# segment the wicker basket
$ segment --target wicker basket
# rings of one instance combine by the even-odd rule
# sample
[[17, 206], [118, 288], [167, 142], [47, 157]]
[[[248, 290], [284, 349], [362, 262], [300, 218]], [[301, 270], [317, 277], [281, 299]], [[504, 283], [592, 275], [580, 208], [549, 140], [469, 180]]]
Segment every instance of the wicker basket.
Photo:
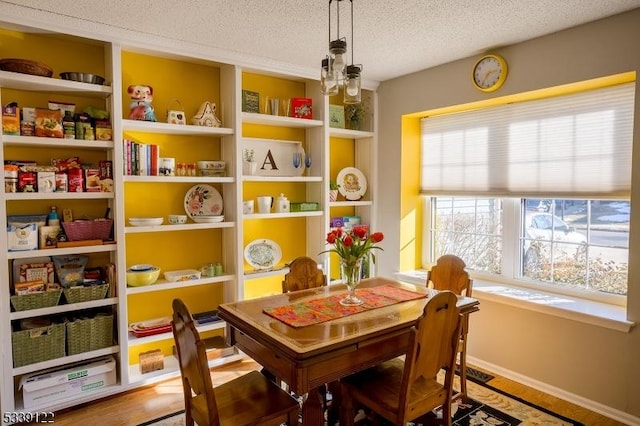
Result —
[[15, 310], [16, 311], [22, 311], [56, 306], [59, 302], [62, 290], [51, 290], [49, 291], [11, 296], [11, 303]]
[[70, 241], [91, 240], [99, 239], [104, 240], [109, 238], [113, 224], [113, 220], [109, 219], [91, 220], [84, 221], [62, 222], [65, 233]]
[[103, 285], [85, 286], [76, 286], [64, 289], [63, 291], [66, 300], [68, 304], [74, 303], [78, 303], [105, 298], [107, 292], [110, 284], [101, 284]]
[[27, 330], [17, 331], [12, 333], [13, 360], [14, 367], [18, 367], [65, 356], [65, 325], [62, 323]]
[[45, 64], [30, 60], [11, 58], [8, 58], [0, 60], [0, 70], [41, 76], [50, 77], [54, 74], [52, 68]]
[[82, 319], [78, 319], [66, 322], [67, 350], [67, 355], [74, 355], [80, 353], [99, 349], [111, 346], [113, 343], [113, 315], [98, 314], [94, 318]]

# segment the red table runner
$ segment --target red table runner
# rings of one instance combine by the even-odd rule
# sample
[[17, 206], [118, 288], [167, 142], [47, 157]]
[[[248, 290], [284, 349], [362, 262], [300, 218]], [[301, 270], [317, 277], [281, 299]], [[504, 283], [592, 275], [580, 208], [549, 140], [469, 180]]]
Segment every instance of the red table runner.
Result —
[[263, 312], [295, 328], [303, 327], [362, 312], [372, 309], [426, 297], [426, 294], [413, 292], [389, 285], [377, 286], [379, 287], [357, 289], [357, 297], [363, 300], [364, 304], [353, 307], [340, 305], [339, 301], [345, 297], [345, 293], [277, 307], [265, 308]]

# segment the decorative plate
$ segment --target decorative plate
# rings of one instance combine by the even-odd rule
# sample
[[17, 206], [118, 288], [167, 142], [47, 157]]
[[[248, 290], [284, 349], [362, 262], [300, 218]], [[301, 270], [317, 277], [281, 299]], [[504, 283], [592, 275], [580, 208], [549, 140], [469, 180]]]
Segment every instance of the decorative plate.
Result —
[[222, 222], [224, 219], [224, 215], [206, 216], [202, 215], [204, 216], [196, 216], [192, 217], [192, 220], [197, 223], [211, 223]]
[[133, 217], [128, 219], [131, 226], [155, 226], [160, 225], [162, 224], [164, 219], [161, 217]]
[[192, 219], [197, 216], [206, 216], [221, 215], [223, 208], [222, 197], [218, 191], [212, 186], [205, 184], [198, 184], [189, 189], [186, 194], [184, 200], [184, 205], [187, 215]]
[[271, 269], [281, 260], [282, 254], [280, 246], [273, 241], [266, 239], [259, 239], [253, 241], [246, 246], [244, 252], [245, 261], [255, 269]]
[[358, 200], [362, 198], [367, 189], [367, 181], [363, 173], [359, 169], [352, 167], [348, 167], [341, 170], [340, 171], [337, 176], [338, 189], [341, 195], [343, 196], [348, 200]]

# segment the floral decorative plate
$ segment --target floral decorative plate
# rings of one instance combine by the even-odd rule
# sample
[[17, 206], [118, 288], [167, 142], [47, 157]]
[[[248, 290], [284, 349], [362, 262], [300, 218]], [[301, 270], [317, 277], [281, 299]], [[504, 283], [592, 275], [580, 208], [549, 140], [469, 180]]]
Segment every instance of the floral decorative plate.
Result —
[[359, 169], [352, 167], [348, 167], [341, 170], [340, 171], [337, 176], [338, 189], [341, 195], [345, 197], [345, 199], [353, 201], [361, 199], [367, 190], [367, 181], [363, 173]]
[[282, 254], [280, 246], [273, 241], [266, 239], [261, 239], [257, 240], [254, 240], [245, 247], [244, 254], [245, 260], [255, 269], [271, 269], [281, 260]]
[[204, 216], [221, 215], [223, 208], [222, 197], [218, 191], [212, 186], [205, 184], [198, 184], [189, 189], [186, 194], [184, 200], [184, 205], [187, 215], [192, 219], [197, 216]]

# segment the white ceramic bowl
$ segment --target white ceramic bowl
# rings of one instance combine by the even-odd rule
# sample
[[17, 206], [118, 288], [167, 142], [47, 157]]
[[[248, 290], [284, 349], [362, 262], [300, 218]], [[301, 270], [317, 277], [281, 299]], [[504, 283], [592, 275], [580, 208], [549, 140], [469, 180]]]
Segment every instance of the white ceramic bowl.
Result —
[[170, 224], [185, 224], [187, 221], [187, 215], [169, 215], [168, 218]]

